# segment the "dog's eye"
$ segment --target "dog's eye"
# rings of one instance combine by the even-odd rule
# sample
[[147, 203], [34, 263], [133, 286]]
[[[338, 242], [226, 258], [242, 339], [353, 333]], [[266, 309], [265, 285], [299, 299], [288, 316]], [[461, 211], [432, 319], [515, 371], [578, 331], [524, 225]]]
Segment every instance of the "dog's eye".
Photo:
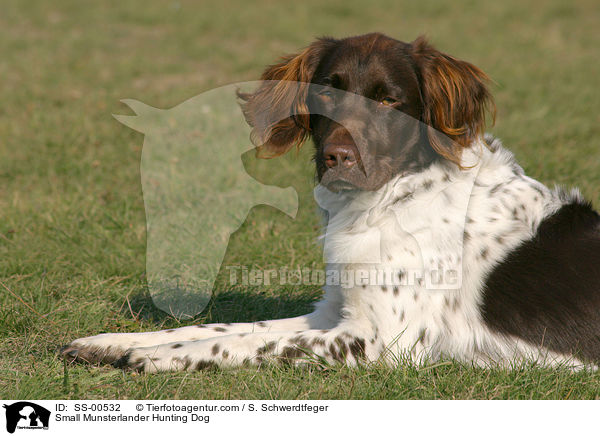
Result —
[[324, 99], [329, 99], [333, 98], [333, 94], [331, 91], [327, 90], [324, 90], [318, 93], [318, 95]]
[[390, 106], [396, 103], [397, 101], [397, 100], [391, 97], [384, 97], [379, 103], [388, 106]]

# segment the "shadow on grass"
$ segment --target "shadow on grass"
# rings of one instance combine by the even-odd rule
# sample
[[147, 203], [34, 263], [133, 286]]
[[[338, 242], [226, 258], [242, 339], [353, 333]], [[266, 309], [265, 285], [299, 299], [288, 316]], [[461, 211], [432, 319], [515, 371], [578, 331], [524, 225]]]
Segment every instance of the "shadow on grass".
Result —
[[123, 305], [120, 312], [124, 317], [137, 320], [143, 320], [158, 327], [169, 327], [192, 324], [207, 323], [225, 323], [246, 322], [291, 317], [305, 314], [310, 312], [314, 303], [319, 299], [321, 291], [317, 289], [291, 293], [284, 289], [278, 294], [271, 291], [249, 288], [232, 289], [219, 292], [212, 297], [205, 310], [192, 319], [181, 321], [156, 307], [149, 292], [144, 290], [130, 296], [128, 305]]

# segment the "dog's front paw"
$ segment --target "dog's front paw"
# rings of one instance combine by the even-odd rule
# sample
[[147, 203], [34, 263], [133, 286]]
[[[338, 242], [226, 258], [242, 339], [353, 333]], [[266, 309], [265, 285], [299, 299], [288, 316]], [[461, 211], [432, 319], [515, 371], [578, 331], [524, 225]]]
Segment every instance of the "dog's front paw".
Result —
[[222, 354], [217, 355], [218, 350], [214, 347], [205, 347], [199, 340], [198, 342], [176, 343], [165, 344], [157, 346], [142, 347], [130, 349], [119, 359], [113, 363], [115, 367], [126, 370], [151, 373], [171, 371], [192, 371], [210, 369], [223, 365]]
[[76, 361], [85, 363], [100, 364], [100, 363], [111, 364], [120, 359], [126, 352], [129, 347], [114, 342], [115, 334], [102, 334], [100, 335], [77, 339], [60, 349], [60, 354], [66, 359], [70, 361]]
[[113, 363], [114, 367], [126, 370], [151, 373], [170, 371], [181, 371], [192, 370], [193, 360], [187, 356], [180, 356], [169, 354], [164, 354], [161, 349], [165, 346], [134, 348], [129, 350], [121, 357]]

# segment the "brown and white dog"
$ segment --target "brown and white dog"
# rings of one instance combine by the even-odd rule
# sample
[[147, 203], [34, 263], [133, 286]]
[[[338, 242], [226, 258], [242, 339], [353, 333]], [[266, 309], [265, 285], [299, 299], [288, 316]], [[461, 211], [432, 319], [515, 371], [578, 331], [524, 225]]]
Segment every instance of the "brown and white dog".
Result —
[[[354, 365], [375, 361], [396, 365], [407, 359], [416, 363], [445, 358], [482, 365], [506, 365], [531, 360], [543, 365], [578, 366], [600, 362], [600, 217], [576, 191], [551, 190], [527, 176], [498, 141], [483, 135], [486, 110], [493, 108], [485, 74], [475, 66], [437, 51], [422, 38], [407, 44], [377, 33], [342, 39], [322, 38], [298, 53], [266, 69], [262, 77], [266, 82], [253, 93], [239, 94], [261, 156], [275, 157], [313, 137], [318, 185], [315, 198], [328, 215], [326, 255], [329, 269], [340, 274], [359, 270], [376, 250], [380, 259], [376, 269], [395, 271], [396, 283], [357, 282], [354, 286], [325, 285], [325, 294], [312, 313], [300, 317], [251, 323], [198, 325], [157, 332], [99, 335], [75, 340], [63, 349], [64, 356], [90, 362], [104, 362], [144, 371], [193, 370], [214, 366], [258, 365], [264, 362], [324, 362]], [[458, 285], [432, 291], [426, 279], [433, 270], [455, 271]], [[354, 95], [374, 103], [363, 105]], [[399, 122], [399, 114], [415, 123]]]

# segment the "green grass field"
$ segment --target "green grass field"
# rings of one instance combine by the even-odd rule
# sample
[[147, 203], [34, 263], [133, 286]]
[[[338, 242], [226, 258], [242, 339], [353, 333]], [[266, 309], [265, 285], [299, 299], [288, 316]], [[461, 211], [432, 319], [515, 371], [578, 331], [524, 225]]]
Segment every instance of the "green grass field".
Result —
[[[320, 35], [344, 36], [378, 30], [408, 42], [424, 32], [438, 48], [480, 66], [495, 80], [494, 89], [498, 110], [496, 126], [489, 128], [517, 155], [528, 174], [545, 182], [579, 186], [585, 195], [600, 207], [600, 4], [595, 0], [575, 0], [479, 2], [464, 0], [450, 2], [385, 0], [368, 3], [356, 0], [284, 2], [227, 0], [217, 2], [163, 1], [36, 1], [4, 0], [0, 18], [0, 398], [181, 399], [589, 399], [600, 398], [600, 375], [525, 367], [510, 371], [475, 369], [447, 361], [427, 367], [315, 369], [265, 368], [150, 375], [130, 374], [109, 367], [65, 366], [55, 350], [74, 338], [102, 332], [145, 331], [182, 324], [154, 308], [145, 288], [145, 219], [139, 171], [143, 136], [114, 121], [111, 113], [131, 113], [118, 100], [129, 97], [166, 109], [213, 87], [258, 78], [264, 66], [282, 54], [296, 51]], [[323, 260], [315, 241], [320, 226], [311, 206], [309, 146], [297, 159], [288, 158], [300, 197], [301, 212], [295, 221], [267, 207], [256, 207], [232, 240], [224, 264], [263, 268], [319, 266]], [[305, 313], [321, 294], [315, 287], [225, 287], [226, 271], [220, 271], [218, 290], [207, 308], [194, 322], [234, 322], [290, 316]]]

